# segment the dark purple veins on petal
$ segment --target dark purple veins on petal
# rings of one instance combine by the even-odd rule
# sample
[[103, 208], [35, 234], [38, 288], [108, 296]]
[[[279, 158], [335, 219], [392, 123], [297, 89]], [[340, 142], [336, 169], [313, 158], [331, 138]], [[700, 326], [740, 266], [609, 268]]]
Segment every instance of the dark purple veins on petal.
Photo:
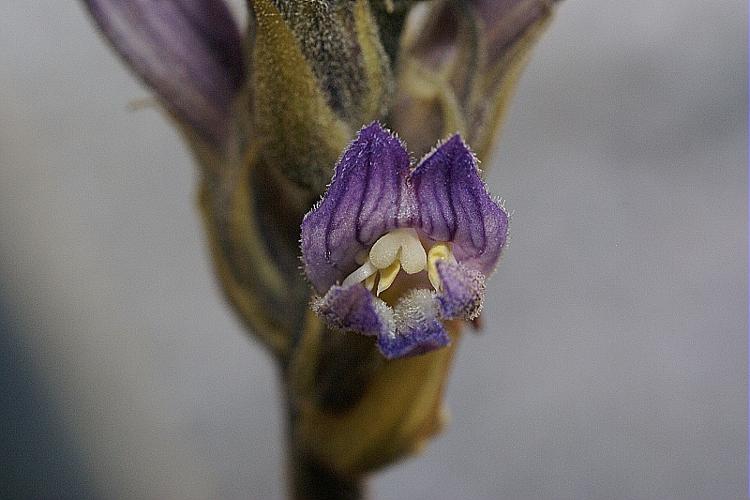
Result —
[[401, 209], [405, 192], [405, 181], [409, 168], [408, 154], [397, 138], [387, 132], [376, 122], [360, 130], [356, 139], [350, 144], [336, 166], [332, 182], [322, 200], [303, 220], [301, 237], [303, 260], [308, 277], [319, 293], [323, 293], [333, 284], [342, 280], [357, 267], [356, 254], [367, 248], [389, 230], [407, 224]]
[[457, 134], [451, 138], [422, 160], [411, 175], [410, 180], [414, 190], [418, 209], [418, 227], [434, 240], [454, 242], [453, 251], [459, 261], [488, 275], [493, 271], [507, 236], [508, 218], [504, 209], [491, 198], [479, 173], [475, 157]]
[[158, 95], [167, 109], [213, 146], [221, 146], [227, 133], [231, 101], [245, 81], [245, 68], [241, 45], [241, 36], [235, 21], [223, 0], [83, 0], [104, 34], [127, 63]]

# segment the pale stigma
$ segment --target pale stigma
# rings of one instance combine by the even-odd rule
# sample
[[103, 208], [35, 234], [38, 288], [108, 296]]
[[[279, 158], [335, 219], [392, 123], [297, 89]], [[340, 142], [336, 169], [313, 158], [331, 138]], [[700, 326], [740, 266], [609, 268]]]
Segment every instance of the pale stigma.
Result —
[[376, 273], [378, 269], [368, 260], [356, 270], [346, 277], [342, 283], [344, 287], [364, 281]]

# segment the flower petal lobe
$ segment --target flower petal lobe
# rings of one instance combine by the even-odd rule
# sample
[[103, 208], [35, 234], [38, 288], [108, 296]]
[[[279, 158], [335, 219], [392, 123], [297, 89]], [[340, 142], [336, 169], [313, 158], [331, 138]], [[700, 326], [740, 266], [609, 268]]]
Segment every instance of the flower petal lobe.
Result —
[[453, 263], [445, 261], [437, 262], [437, 270], [441, 285], [441, 290], [437, 297], [441, 316], [445, 319], [458, 319], [473, 320], [481, 313], [485, 288], [485, 278], [479, 271], [468, 268], [460, 263]]
[[366, 335], [384, 335], [388, 330], [390, 321], [387, 307], [379, 306], [376, 301], [383, 302], [375, 298], [362, 284], [357, 284], [346, 287], [333, 286], [324, 297], [315, 299], [312, 305], [314, 312], [324, 319], [327, 325], [340, 330], [357, 332]]
[[231, 101], [243, 84], [245, 77], [245, 65], [242, 53], [240, 32], [226, 4], [221, 0], [85, 0], [86, 6], [106, 37], [125, 61], [157, 94], [167, 109], [213, 146], [222, 146], [228, 127]]
[[414, 188], [420, 228], [430, 237], [439, 241], [451, 241], [456, 259], [486, 275], [494, 270], [507, 237], [508, 215], [502, 206], [493, 200], [487, 191], [485, 183], [480, 177], [476, 159], [457, 134], [424, 158], [411, 175], [409, 180]]
[[434, 294], [426, 290], [413, 290], [398, 303], [395, 312], [395, 331], [389, 331], [387, 335], [378, 335], [378, 347], [383, 355], [389, 359], [405, 357], [426, 353], [450, 344], [450, 339], [439, 318]]
[[401, 209], [405, 192], [405, 181], [409, 167], [408, 154], [397, 138], [386, 131], [376, 122], [361, 130], [356, 138], [345, 151], [335, 168], [333, 179], [321, 202], [307, 214], [302, 224], [301, 245], [305, 270], [312, 284], [321, 293], [344, 278], [356, 268], [356, 257], [358, 253], [369, 248], [378, 238], [389, 230], [406, 224], [406, 216]]

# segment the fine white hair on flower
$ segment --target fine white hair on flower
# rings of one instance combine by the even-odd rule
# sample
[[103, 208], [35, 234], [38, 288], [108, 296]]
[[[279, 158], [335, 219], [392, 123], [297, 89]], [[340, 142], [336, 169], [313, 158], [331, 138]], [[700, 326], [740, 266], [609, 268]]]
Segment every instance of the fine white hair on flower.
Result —
[[435, 293], [429, 290], [423, 289], [414, 289], [402, 298], [396, 307], [394, 317], [395, 321], [396, 331], [401, 332], [406, 332], [417, 329], [422, 328], [422, 325], [428, 324], [438, 320], [438, 311], [435, 299]]

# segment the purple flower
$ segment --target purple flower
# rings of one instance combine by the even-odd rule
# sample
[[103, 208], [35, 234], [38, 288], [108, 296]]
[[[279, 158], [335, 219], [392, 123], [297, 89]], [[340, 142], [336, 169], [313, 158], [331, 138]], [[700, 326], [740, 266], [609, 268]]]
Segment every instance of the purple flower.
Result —
[[231, 103], [247, 77], [240, 32], [225, 2], [213, 0], [178, 0], [164, 1], [142, 0], [83, 0], [86, 6], [107, 38], [121, 56], [149, 86], [153, 88], [168, 111], [208, 144], [219, 147], [226, 139]]
[[442, 323], [447, 320], [476, 318], [481, 311], [486, 277], [494, 271], [507, 237], [508, 215], [503, 206], [491, 197], [479, 174], [476, 158], [458, 135], [454, 135], [423, 158], [415, 168], [411, 168], [408, 153], [398, 138], [384, 130], [377, 122], [361, 130], [336, 165], [332, 182], [322, 200], [303, 218], [301, 239], [302, 257], [306, 274], [319, 295], [313, 301], [313, 309], [330, 327], [377, 337], [378, 347], [386, 358], [395, 358], [424, 353], [447, 345], [451, 341]]

